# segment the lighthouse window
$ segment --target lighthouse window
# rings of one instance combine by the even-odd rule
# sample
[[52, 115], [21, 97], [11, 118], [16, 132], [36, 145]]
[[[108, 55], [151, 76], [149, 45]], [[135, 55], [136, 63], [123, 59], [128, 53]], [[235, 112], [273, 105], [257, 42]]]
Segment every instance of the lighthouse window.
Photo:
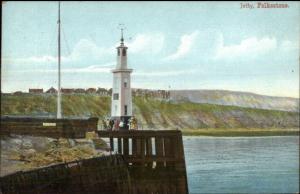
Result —
[[113, 95], [113, 100], [118, 100], [119, 99], [119, 95], [120, 94], [116, 93], [114, 94]]
[[124, 78], [124, 88], [128, 87], [127, 86], [128, 79], [126, 78]]
[[122, 51], [122, 55], [125, 56], [126, 56], [126, 50], [124, 48]]
[[124, 115], [127, 116], [127, 105], [125, 105], [124, 108]]
[[118, 49], [118, 56], [120, 56], [120, 49]]

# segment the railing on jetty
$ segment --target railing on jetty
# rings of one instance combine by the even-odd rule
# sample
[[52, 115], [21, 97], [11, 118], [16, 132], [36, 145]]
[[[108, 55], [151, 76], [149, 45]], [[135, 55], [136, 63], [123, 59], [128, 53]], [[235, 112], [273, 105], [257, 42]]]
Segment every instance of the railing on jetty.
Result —
[[97, 129], [98, 118], [89, 118], [85, 119], [73, 118], [68, 118], [58, 119], [54, 118], [34, 117], [21, 117], [5, 116], [1, 116], [1, 128], [0, 135], [4, 135], [15, 134], [20, 135], [43, 136], [57, 138], [61, 137], [68, 138], [84, 138], [86, 133], [86, 132], [98, 130]]
[[100, 138], [109, 138], [111, 150], [122, 155], [128, 166], [130, 174], [132, 189], [131, 193], [142, 193], [146, 194], [150, 193], [169, 194], [184, 194], [188, 193], [188, 188], [186, 170], [184, 152], [181, 131], [175, 130], [142, 130], [138, 131], [97, 131]]

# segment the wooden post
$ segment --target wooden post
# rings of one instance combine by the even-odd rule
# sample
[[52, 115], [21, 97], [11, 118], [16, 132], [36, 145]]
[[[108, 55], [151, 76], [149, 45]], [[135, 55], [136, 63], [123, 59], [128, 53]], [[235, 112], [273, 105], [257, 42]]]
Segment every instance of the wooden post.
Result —
[[[175, 144], [173, 142], [177, 139], [169, 137], [165, 137], [164, 140], [164, 146], [165, 156], [168, 158], [174, 158], [174, 154], [173, 147]], [[174, 163], [175, 162], [165, 162], [165, 166], [168, 167], [172, 167]]]
[[[146, 139], [146, 157], [148, 158], [152, 157], [152, 138], [150, 137]], [[149, 168], [152, 168], [153, 164], [153, 162], [148, 162], [147, 165]]]
[[128, 138], [123, 138], [123, 154], [125, 158], [128, 157], [129, 153], [129, 149]]
[[[132, 137], [132, 142], [131, 140], [132, 144], [132, 158], [136, 158], [137, 157], [136, 142], [136, 138], [134, 137]], [[132, 162], [132, 166], [135, 166], [135, 164], [136, 163]]]
[[140, 138], [136, 138], [136, 153], [139, 158], [141, 155], [141, 139]]
[[136, 157], [137, 153], [136, 146], [136, 139], [134, 136], [132, 139], [132, 156], [135, 157]]
[[188, 193], [188, 187], [186, 170], [185, 163], [185, 159], [183, 145], [182, 136], [180, 131], [179, 134], [177, 136], [177, 146], [178, 150], [177, 151], [178, 153], [177, 158], [178, 156], [177, 161], [175, 167], [176, 171], [178, 171], [181, 175], [182, 176], [177, 179], [177, 189], [178, 193]]
[[147, 140], [145, 138], [141, 138], [141, 156], [140, 156], [142, 160], [142, 166], [146, 165], [145, 164], [145, 159], [144, 161], [145, 157], [145, 142], [146, 144], [145, 140]]
[[114, 138], [112, 137], [110, 137], [110, 148], [111, 152], [114, 152]]
[[118, 140], [118, 152], [119, 154], [123, 154], [122, 151], [122, 138], [119, 137]]
[[[155, 137], [155, 144], [156, 156], [159, 157], [163, 157], [164, 154], [163, 149], [163, 138], [161, 137]], [[163, 163], [161, 162], [157, 162], [156, 160], [156, 166], [159, 167], [163, 166]]]
[[150, 137], [151, 138], [147, 138], [146, 145], [146, 150], [147, 156], [152, 156], [152, 138]]

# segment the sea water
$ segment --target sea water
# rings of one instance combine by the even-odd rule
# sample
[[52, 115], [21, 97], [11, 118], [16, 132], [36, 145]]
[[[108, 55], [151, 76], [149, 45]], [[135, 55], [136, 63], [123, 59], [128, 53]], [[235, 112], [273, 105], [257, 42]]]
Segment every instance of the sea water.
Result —
[[299, 192], [299, 136], [290, 136], [254, 137], [197, 137], [183, 136], [189, 191], [190, 194], [203, 193], [295, 193]]

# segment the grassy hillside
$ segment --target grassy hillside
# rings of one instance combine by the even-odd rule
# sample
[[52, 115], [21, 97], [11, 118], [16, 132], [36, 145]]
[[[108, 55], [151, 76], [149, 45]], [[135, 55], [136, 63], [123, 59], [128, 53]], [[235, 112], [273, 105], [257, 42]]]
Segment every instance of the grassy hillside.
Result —
[[[25, 95], [17, 96], [10, 95], [8, 96], [2, 96], [1, 101], [1, 114], [4, 115], [6, 114], [11, 115], [56, 115], [56, 95], [35, 95], [23, 94]], [[101, 117], [109, 113], [110, 105], [110, 98], [90, 95], [63, 95], [62, 99], [63, 113], [64, 116], [92, 116]]]
[[[299, 128], [299, 113], [273, 110], [268, 110], [230, 106], [184, 102], [177, 103], [173, 102], [169, 102], [153, 99], [147, 99], [138, 97], [133, 99], [133, 110], [139, 122], [139, 127], [145, 129], [179, 129], [184, 130], [190, 133], [195, 130], [222, 129], [234, 129], [238, 130], [243, 129], [284, 129]], [[55, 115], [56, 107], [56, 97], [52, 95], [27, 95], [17, 96], [4, 95], [1, 99], [1, 115]], [[62, 103], [64, 116], [93, 116], [102, 118], [109, 115], [111, 98], [109, 97], [102, 97], [94, 95], [64, 95]]]

